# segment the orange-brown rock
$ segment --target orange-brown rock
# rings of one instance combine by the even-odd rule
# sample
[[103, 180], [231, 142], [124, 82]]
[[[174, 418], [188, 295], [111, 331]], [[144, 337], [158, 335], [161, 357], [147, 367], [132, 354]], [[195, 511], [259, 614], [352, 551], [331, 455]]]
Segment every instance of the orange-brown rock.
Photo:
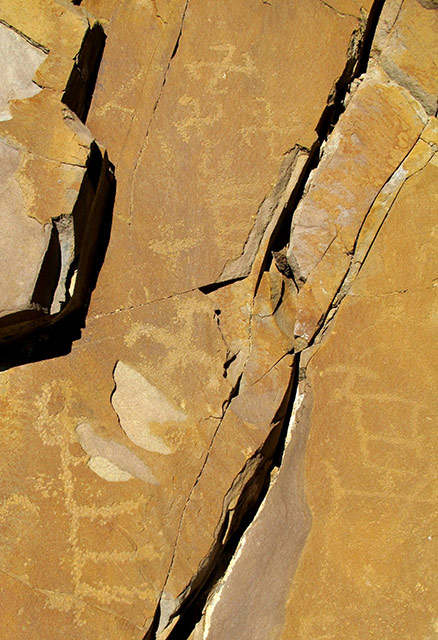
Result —
[[[85, 118], [103, 43], [103, 33], [98, 24], [90, 25], [83, 13], [70, 4], [46, 0], [34, 4], [24, 13], [17, 2], [0, 2], [0, 45], [2, 53], [2, 83], [0, 129], [2, 203], [1, 212], [3, 233], [0, 242], [0, 313], [1, 319], [0, 342], [13, 353], [19, 336], [29, 335], [39, 328], [51, 326], [51, 317], [64, 310], [60, 317], [70, 314], [73, 306], [85, 305], [90, 291], [82, 284], [90, 269], [85, 253], [94, 253], [102, 215], [110, 196], [111, 177], [108, 163], [83, 122]], [[7, 356], [2, 353], [2, 364], [6, 364]], [[78, 284], [76, 291], [73, 271]]]
[[[5, 640], [73, 638], [80, 640], [196, 640], [347, 637], [425, 637], [433, 633], [433, 489], [426, 484], [433, 476], [433, 352], [427, 341], [433, 329], [435, 173], [437, 169], [436, 70], [419, 42], [436, 54], [436, 13], [429, 2], [286, 0], [203, 2], [196, 0], [37, 0], [25, 15], [17, 1], [0, 1], [0, 43], [10, 55], [9, 82], [0, 92], [0, 153], [2, 190], [14, 196], [0, 207], [5, 232], [0, 260], [0, 298], [6, 338], [0, 322], [0, 410], [2, 416], [0, 474], [0, 597]], [[10, 323], [12, 313], [38, 310], [50, 320], [38, 334], [28, 319], [18, 328]], [[117, 187], [111, 221], [112, 178], [104, 147], [115, 166]], [[428, 390], [418, 394], [418, 372]]]
[[[398, 3], [385, 3], [366, 75], [347, 101], [346, 109], [327, 141], [320, 164], [312, 174], [294, 214], [288, 255], [298, 287], [295, 347], [302, 350], [295, 402], [281, 465], [272, 476], [270, 489], [250, 527], [245, 532], [222, 580], [211, 593], [200, 621], [189, 638], [193, 640], [311, 638], [433, 638], [437, 633], [434, 535], [437, 498], [434, 480], [433, 424], [437, 417], [433, 391], [435, 353], [431, 339], [435, 329], [436, 223], [437, 120], [423, 96], [388, 70], [386, 61], [404, 51], [403, 60], [413, 62], [415, 47], [434, 38], [436, 14], [414, 2]], [[416, 44], [413, 50], [387, 46], [385, 59], [382, 53], [381, 37], [405, 31]], [[417, 58], [416, 76], [426, 65]], [[412, 11], [419, 21], [411, 21]]]
[[278, 637], [289, 638], [292, 629], [296, 638], [331, 636], [341, 639], [350, 637], [419, 638], [434, 637], [437, 622], [434, 604], [437, 596], [435, 534], [436, 526], [435, 445], [432, 424], [437, 420], [434, 387], [436, 355], [430, 340], [436, 329], [436, 265], [435, 213], [438, 199], [436, 160], [432, 159], [403, 185], [351, 290], [339, 309], [328, 337], [309, 364], [308, 377], [315, 397], [306, 460], [306, 491], [312, 515], [312, 527], [288, 599], [285, 631]]
[[[108, 36], [93, 102], [86, 122], [92, 136], [107, 148], [116, 168], [118, 183], [112, 236], [82, 339], [73, 345], [72, 353], [52, 361], [28, 364], [3, 372], [3, 415], [7, 416], [5, 447], [14, 433], [11, 456], [5, 459], [5, 504], [26, 506], [11, 530], [6, 519], [2, 569], [13, 578], [22, 597], [36, 601], [18, 610], [7, 596], [5, 610], [12, 621], [7, 629], [11, 638], [21, 632], [29, 610], [41, 609], [34, 615], [34, 638], [46, 638], [46, 628], [56, 626], [58, 632], [80, 638], [144, 637], [164, 590], [161, 628], [180, 602], [204, 558], [211, 558], [227, 537], [227, 523], [255, 471], [264, 472], [279, 436], [290, 385], [294, 289], [274, 265], [261, 278], [283, 207], [295, 187], [316, 137], [315, 129], [335, 80], [343, 73], [352, 32], [358, 25], [358, 10], [343, 16], [319, 1], [206, 5], [202, 3], [92, 3], [77, 8], [62, 1], [46, 3], [60, 22], [47, 24], [41, 5], [32, 10], [40, 15], [16, 18], [12, 2], [5, 13], [6, 22], [51, 51], [37, 78], [44, 77], [44, 88], [7, 122], [9, 137], [20, 131], [26, 144], [47, 160], [65, 158], [71, 144], [55, 91], [76, 75], [52, 56], [73, 57], [68, 48], [85, 39], [78, 25], [86, 24], [86, 15], [101, 18]], [[32, 215], [43, 223], [51, 218], [39, 205], [57, 178], [47, 163], [39, 173], [31, 163], [26, 164], [30, 177], [38, 174], [41, 184], [35, 191], [37, 213]], [[54, 107], [48, 136], [42, 138], [31, 124], [38, 99]], [[202, 293], [196, 289], [226, 279], [252, 275], [220, 292]], [[215, 540], [215, 529], [223, 528], [224, 540]], [[242, 512], [231, 523], [228, 534], [231, 535]], [[68, 189], [59, 190], [61, 200], [69, 197]], [[27, 469], [16, 479], [16, 466]]]

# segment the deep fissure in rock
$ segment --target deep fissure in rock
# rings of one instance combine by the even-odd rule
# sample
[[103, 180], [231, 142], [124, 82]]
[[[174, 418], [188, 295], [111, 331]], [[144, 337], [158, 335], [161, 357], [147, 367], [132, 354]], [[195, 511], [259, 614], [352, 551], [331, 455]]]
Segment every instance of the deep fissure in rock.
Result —
[[[53, 221], [52, 234], [33, 296], [34, 308], [2, 317], [0, 323], [0, 370], [26, 363], [68, 354], [74, 341], [81, 337], [81, 329], [84, 325], [91, 295], [104, 259], [110, 236], [116, 185], [113, 165], [109, 162], [106, 152], [103, 157], [97, 145], [93, 143], [78, 198], [71, 215], [73, 219], [75, 254], [65, 283], [66, 298], [59, 312], [49, 315], [50, 307], [59, 277], [61, 257], [57, 219]], [[71, 297], [67, 289], [74, 288]]]
[[[276, 436], [278, 425], [273, 428], [270, 435], [262, 448], [251, 460], [260, 455], [261, 459], [255, 472], [247, 482], [239, 498], [234, 514], [226, 513], [215, 544], [208, 557], [182, 596], [183, 603], [170, 619], [179, 618], [169, 635], [167, 640], [182, 640], [188, 638], [201, 618], [204, 607], [210, 594], [225, 572], [243, 534], [253, 520], [269, 488], [269, 477], [272, 470], [281, 463], [288, 422], [287, 418], [292, 414], [293, 402], [289, 402], [290, 396], [294, 399], [297, 391], [300, 353], [296, 353], [294, 360], [294, 373], [289, 394], [280, 429], [281, 435]], [[256, 292], [264, 271], [269, 269], [275, 254], [283, 252], [288, 243], [293, 215], [304, 194], [306, 185], [310, 175], [319, 163], [321, 146], [327, 139], [345, 109], [344, 101], [353, 81], [366, 71], [374, 35], [385, 0], [375, 0], [370, 11], [366, 25], [361, 27], [353, 34], [346, 65], [342, 74], [336, 83], [316, 128], [318, 139], [310, 151], [308, 159], [297, 183], [271, 235], [257, 282]], [[160, 604], [158, 604], [152, 625], [143, 640], [154, 640], [160, 620]], [[229, 283], [222, 282], [204, 286], [199, 289], [206, 294]], [[276, 437], [276, 442], [271, 459], [267, 452]], [[224, 532], [226, 536], [225, 543], [221, 542]], [[291, 269], [290, 277], [296, 282]]]
[[[354, 32], [350, 44], [347, 61], [343, 72], [335, 84], [328, 100], [327, 105], [322, 113], [316, 128], [318, 138], [310, 150], [308, 159], [287, 204], [280, 217], [276, 228], [272, 233], [259, 278], [258, 285], [261, 279], [263, 271], [269, 270], [274, 255], [282, 252], [288, 244], [291, 224], [294, 212], [302, 198], [310, 175], [317, 166], [321, 158], [320, 154], [322, 145], [328, 138], [345, 109], [344, 101], [353, 81], [365, 72], [368, 64], [373, 39], [385, 0], [375, 0], [370, 11], [366, 25]], [[290, 272], [287, 276], [293, 280], [298, 289], [298, 284], [291, 265]]]
[[86, 122], [87, 117], [95, 87], [105, 44], [106, 36], [102, 27], [98, 22], [86, 31], [80, 50], [75, 59], [74, 65], [69, 78], [61, 101], [68, 106], [79, 118], [82, 122]]
[[[180, 640], [188, 638], [202, 615], [203, 609], [212, 590], [225, 573], [231, 559], [244, 533], [253, 520], [269, 488], [272, 471], [280, 466], [294, 399], [298, 390], [299, 357], [296, 357], [293, 364], [290, 381], [282, 402], [273, 420], [274, 425], [264, 444], [246, 464], [233, 484], [238, 484], [240, 479], [246, 475], [247, 469], [251, 470], [234, 508], [224, 505], [224, 511], [216, 542], [208, 557], [201, 565], [197, 574], [182, 596], [183, 603], [170, 619], [179, 618], [169, 635], [167, 640]], [[156, 636], [160, 616], [158, 608], [153, 624], [143, 640], [153, 640]], [[227, 496], [232, 494], [232, 486]]]

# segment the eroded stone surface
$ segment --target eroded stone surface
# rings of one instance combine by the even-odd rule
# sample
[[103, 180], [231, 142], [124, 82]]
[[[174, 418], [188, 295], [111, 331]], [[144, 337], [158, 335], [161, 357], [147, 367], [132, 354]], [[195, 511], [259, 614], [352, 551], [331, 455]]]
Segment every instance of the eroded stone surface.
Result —
[[[77, 261], [87, 240], [82, 233], [92, 207], [99, 198], [96, 194], [100, 179], [108, 174], [108, 163], [102, 162], [102, 153], [94, 143], [90, 132], [62, 102], [63, 93], [90, 27], [84, 13], [69, 3], [45, 0], [33, 3], [25, 13], [18, 2], [0, 2], [0, 44], [3, 73], [0, 126], [2, 189], [2, 228], [0, 279], [0, 316], [4, 315], [2, 341], [13, 340], [7, 324], [22, 322], [16, 330], [17, 335], [28, 333], [31, 325], [22, 324], [30, 320], [35, 326], [46, 317], [60, 311], [74, 294], [71, 284], [70, 266]], [[96, 206], [95, 218], [97, 223], [99, 212]], [[87, 296], [81, 295], [81, 305]]]
[[[2, 124], [9, 154], [25, 153], [7, 180], [17, 179], [31, 224], [52, 224], [53, 214], [43, 206], [48, 199], [65, 217], [80, 185], [93, 136], [106, 145], [116, 166], [118, 184], [111, 241], [82, 335], [66, 356], [27, 364], [0, 372], [0, 409], [5, 421], [2, 437], [0, 528], [1, 595], [8, 640], [31, 631], [34, 638], [143, 639], [156, 621], [159, 640], [182, 640], [189, 634], [184, 606], [205, 581], [213, 596], [193, 636], [211, 638], [351, 637], [363, 626], [365, 636], [391, 637], [393, 629], [415, 638], [414, 621], [425, 638], [431, 627], [434, 590], [411, 562], [418, 548], [425, 568], [435, 562], [426, 546], [409, 537], [412, 516], [419, 530], [433, 529], [432, 516], [409, 509], [430, 509], [433, 498], [423, 484], [432, 473], [433, 445], [418, 424], [433, 416], [430, 393], [415, 396], [414, 357], [422, 355], [421, 376], [433, 388], [433, 352], [425, 347], [434, 322], [433, 308], [420, 328], [435, 269], [434, 227], [437, 127], [431, 110], [435, 71], [426, 78], [410, 29], [416, 25], [433, 51], [436, 13], [416, 2], [386, 3], [366, 77], [352, 86], [345, 110], [318, 159], [316, 128], [332, 89], [345, 67], [353, 30], [363, 30], [370, 4], [352, 0], [201, 3], [194, 0], [131, 2], [84, 0], [79, 8], [66, 0], [37, 0], [24, 15], [16, 1], [0, 3], [3, 19], [50, 51], [34, 78], [44, 88], [38, 95], [11, 104], [11, 119]], [[89, 24], [99, 17], [107, 32], [107, 43], [86, 128], [59, 102]], [[271, 489], [217, 592], [209, 581], [271, 480]], [[291, 395], [305, 394], [285, 447], [283, 424]], [[383, 570], [407, 548], [408, 556], [401, 583], [407, 590], [393, 593], [397, 573]], [[300, 375], [293, 352], [302, 350], [325, 321], [314, 350], [302, 353]], [[33, 125], [41, 108], [48, 117], [48, 135], [43, 138]], [[414, 78], [422, 93], [396, 78], [395, 65]], [[285, 226], [300, 197], [287, 255]], [[413, 412], [414, 437], [402, 434], [407, 408]], [[419, 614], [417, 593], [429, 590], [427, 605]], [[72, 252], [67, 230], [58, 228], [66, 250]], [[310, 161], [317, 165], [301, 199]], [[402, 626], [397, 626], [395, 602], [403, 607]], [[404, 43], [407, 53], [396, 52], [393, 37]], [[286, 255], [290, 257], [298, 288], [292, 281]], [[420, 455], [423, 444], [429, 447], [425, 465]], [[311, 436], [304, 460], [307, 427]]]
[[376, 34], [373, 55], [377, 56], [382, 67], [395, 82], [409, 90], [412, 94], [423, 106], [429, 115], [435, 115], [438, 107], [438, 71], [434, 54], [438, 46], [438, 12], [429, 10], [438, 8], [435, 2], [420, 2], [416, 0], [392, 0], [385, 4], [380, 26]]
[[418, 102], [400, 88], [388, 83], [388, 78], [375, 66], [368, 73], [354, 94], [324, 150], [324, 156], [311, 179], [307, 193], [299, 205], [293, 219], [288, 257], [295, 277], [302, 287], [298, 297], [298, 311], [295, 335], [306, 342], [312, 338], [321, 319], [327, 311], [349, 267], [359, 230], [376, 197], [418, 139], [427, 121], [427, 117]]
[[[238, 637], [242, 640], [276, 638], [284, 623], [284, 604], [291, 578], [295, 572], [302, 548], [309, 532], [311, 519], [304, 491], [303, 466], [311, 407], [309, 389], [305, 389], [307, 406], [303, 405], [304, 393], [299, 394], [289, 428], [289, 434], [280, 471], [272, 479], [268, 497], [262, 505], [249, 530], [245, 533], [221, 583], [210, 600], [203, 619], [193, 633], [193, 640]], [[263, 575], [263, 580], [254, 580], [257, 575]]]
[[[57, 360], [26, 365], [3, 374], [4, 402], [18, 408], [12, 426], [21, 456], [42, 447], [44, 453], [25, 462], [30, 472], [14, 487], [15, 500], [29, 500], [31, 516], [21, 535], [28, 541], [5, 551], [1, 565], [28, 586], [58, 594], [56, 602], [37, 618], [34, 636], [44, 638], [44, 626], [53, 624], [61, 608], [71, 619], [71, 630], [78, 638], [121, 637], [118, 627], [89, 622], [88, 607], [119, 617], [141, 639], [150, 624], [164, 587], [169, 602], [168, 617], [215, 542], [215, 530], [221, 524], [224, 496], [229, 492], [226, 508], [232, 510], [261, 457], [251, 461], [274, 427], [281, 424], [280, 408], [290, 389], [292, 340], [289, 314], [294, 310], [294, 289], [273, 264], [261, 279], [270, 240], [288, 196], [296, 184], [316, 137], [314, 130], [333, 84], [342, 72], [357, 16], [342, 16], [316, 0], [309, 14], [307, 2], [271, 4], [135, 3], [95, 5], [95, 11], [107, 20], [107, 45], [87, 125], [107, 148], [117, 167], [118, 187], [111, 243], [82, 338], [69, 355]], [[268, 202], [245, 265], [234, 267], [237, 275], [251, 273], [244, 285], [205, 295], [195, 288], [216, 282], [227, 265], [239, 259], [263, 201]], [[28, 123], [33, 103], [16, 109], [7, 135], [14, 136], [20, 122], [27, 142], [41, 156], [41, 141]], [[52, 139], [45, 159], [84, 164], [65, 135]], [[56, 46], [52, 28], [41, 24], [31, 37], [53, 50], [39, 72], [48, 75], [57, 48], [63, 56], [69, 43]], [[52, 558], [65, 558], [61, 571], [42, 570], [48, 532], [56, 527], [58, 539]], [[76, 17], [71, 26], [74, 38], [81, 18], [80, 9], [71, 9]], [[25, 612], [14, 620], [11, 634], [19, 632]], [[47, 88], [34, 97], [52, 104]], [[61, 86], [61, 65], [51, 84]], [[21, 17], [17, 28], [28, 29], [27, 18]], [[53, 118], [60, 131], [69, 125]], [[301, 76], [305, 66], [312, 82]], [[60, 4], [63, 20], [68, 9]], [[92, 1], [83, 6], [93, 12]]]
[[30, 98], [42, 89], [32, 81], [36, 71], [46, 57], [46, 53], [29, 42], [19, 34], [6, 25], [0, 23], [0, 38], [1, 64], [0, 71], [2, 79], [2, 84], [0, 90], [0, 121], [11, 119], [9, 107], [9, 101], [16, 99]]
[[306, 465], [306, 490], [313, 517], [312, 528], [288, 599], [286, 628], [281, 637], [288, 638], [292, 629], [296, 638], [331, 636], [349, 638], [353, 629], [364, 637], [434, 637], [436, 621], [436, 571], [435, 530], [436, 526], [435, 447], [432, 425], [436, 420], [436, 405], [434, 397], [435, 355], [430, 339], [436, 328], [436, 192], [436, 165], [431, 161], [402, 187], [351, 291], [340, 307], [327, 340], [310, 362], [308, 373], [315, 399]]
[[[261, 205], [282, 176], [283, 156], [297, 144], [310, 148], [316, 139], [315, 128], [334, 82], [345, 67], [347, 47], [358, 19], [341, 16], [317, 0], [291, 3], [285, 0], [269, 4], [247, 1], [214, 4], [177, 2], [159, 9], [167, 24], [157, 18], [153, 2], [120, 8], [108, 30], [108, 42], [102, 63], [103, 69], [88, 122], [120, 168], [114, 226], [116, 241], [110, 246], [102, 273], [101, 288], [92, 302], [97, 313], [110, 311], [115, 291], [121, 305], [135, 305], [200, 286], [248, 272], [248, 265], [238, 263], [230, 275], [226, 267], [241, 256]], [[134, 266], [122, 280], [117, 267], [123, 254]], [[175, 56], [171, 58], [180, 29], [182, 33]], [[272, 42], [283, 56], [274, 56]], [[150, 278], [149, 265], [154, 264], [154, 277]], [[125, 70], [120, 85], [120, 66]], [[119, 40], [124, 42], [121, 54]]]
[[20, 160], [23, 155], [21, 151], [4, 140], [0, 139], [0, 161], [2, 169], [0, 176], [0, 222], [2, 230], [0, 242], [0, 315], [10, 314], [30, 307], [32, 296], [44, 256], [48, 245], [50, 232], [35, 220], [28, 217], [24, 204], [23, 194], [17, 176]]
[[[222, 581], [211, 594], [203, 616], [189, 638], [281, 638], [432, 637], [436, 631], [433, 532], [436, 522], [435, 504], [433, 424], [436, 419], [432, 384], [435, 354], [430, 338], [435, 328], [436, 216], [437, 119], [425, 115], [423, 101], [405, 93], [406, 83], [396, 84], [380, 73], [376, 61], [383, 64], [374, 47], [376, 57], [330, 137], [320, 163], [309, 182], [293, 220], [289, 256], [300, 289], [297, 298], [296, 348], [312, 339], [316, 342], [301, 354], [301, 371], [295, 404], [297, 415], [306, 405], [309, 435], [305, 458], [304, 488], [313, 521], [309, 531], [297, 531], [296, 509], [302, 504], [295, 485], [298, 460], [290, 467], [290, 456], [304, 452], [292, 435], [286, 447], [283, 462], [258, 513], [239, 546]], [[389, 12], [402, 3], [386, 3], [376, 43], [387, 26]], [[386, 142], [381, 128], [392, 108], [401, 120], [391, 119], [392, 129]], [[422, 25], [426, 41], [434, 32], [434, 15]], [[370, 147], [357, 153], [354, 136], [362, 141], [369, 135]], [[277, 559], [288, 551], [293, 559], [278, 568]], [[374, 89], [368, 108], [366, 96], [371, 85]], [[379, 112], [380, 116], [372, 125], [368, 118]], [[428, 389], [419, 393], [419, 379]], [[296, 516], [296, 521], [287, 520], [289, 511]], [[412, 33], [420, 24], [408, 23]], [[290, 486], [282, 480], [288, 473]], [[386, 171], [384, 157], [390, 162]]]

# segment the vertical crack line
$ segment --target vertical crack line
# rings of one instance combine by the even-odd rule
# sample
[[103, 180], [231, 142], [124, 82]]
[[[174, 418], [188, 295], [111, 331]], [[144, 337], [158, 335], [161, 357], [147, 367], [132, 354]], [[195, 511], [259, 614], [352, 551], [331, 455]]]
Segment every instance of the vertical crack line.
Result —
[[357, 78], [367, 71], [369, 61], [371, 54], [372, 45], [380, 18], [385, 2], [385, 0], [375, 0], [370, 10], [363, 38], [363, 43], [359, 57], [355, 73], [355, 77]]
[[[348, 51], [346, 64], [340, 77], [336, 82], [316, 127], [317, 139], [308, 151], [308, 158], [287, 203], [284, 208], [271, 235], [259, 273], [255, 289], [256, 294], [264, 271], [269, 269], [272, 258], [272, 251], [281, 251], [288, 245], [294, 214], [299, 204], [305, 195], [311, 174], [318, 166], [322, 156], [321, 150], [345, 109], [344, 102], [353, 82], [366, 70], [371, 50], [371, 46], [385, 0], [375, 0], [370, 11], [365, 27], [361, 26], [353, 32]], [[297, 280], [293, 271], [291, 264], [291, 278], [297, 287]]]
[[161, 591], [156, 611], [153, 618], [152, 625], [142, 640], [155, 640], [158, 627], [160, 623], [160, 616], [161, 600], [174, 564], [184, 521], [186, 511], [190, 503], [193, 494], [198, 484], [206, 466], [217, 435], [232, 399], [238, 395], [242, 374], [241, 372], [235, 385], [232, 389], [228, 398], [224, 403], [222, 414], [211, 438], [209, 446], [200, 469], [192, 486], [189, 492], [179, 520], [174, 546], [168, 570]]
[[[264, 445], [248, 461], [237, 477], [246, 471], [250, 462], [256, 463], [257, 469], [250, 476], [240, 493], [235, 509], [230, 513], [225, 501], [232, 491], [235, 481], [224, 499], [224, 512], [218, 526], [215, 544], [182, 594], [181, 603], [171, 616], [170, 620], [178, 619], [168, 636], [168, 640], [185, 640], [189, 637], [202, 615], [204, 607], [212, 590], [224, 574], [244, 533], [253, 521], [269, 489], [269, 482], [273, 470], [280, 467], [283, 457], [289, 421], [298, 396], [300, 353], [295, 355], [289, 388], [278, 411], [278, 422], [272, 421], [273, 427]], [[299, 181], [271, 237], [270, 250], [279, 234], [291, 220], [295, 210], [303, 196], [310, 173], [319, 163], [322, 143], [326, 141], [345, 108], [343, 103], [353, 81], [367, 69], [374, 34], [385, 0], [375, 0], [370, 11], [366, 26], [353, 34], [349, 55], [344, 71], [336, 83], [332, 96], [322, 114], [316, 129], [318, 137], [312, 149]], [[154, 640], [159, 626], [161, 599], [175, 560], [178, 543], [187, 507], [204, 470], [216, 437], [231, 401], [230, 397], [214, 433], [203, 463], [186, 501], [181, 516], [171, 561], [151, 627], [143, 640]], [[135, 174], [148, 137], [152, 121], [164, 88], [172, 60], [178, 49], [189, 0], [187, 0], [174, 50], [167, 67], [161, 89], [155, 105], [135, 167], [131, 193], [131, 215]], [[253, 298], [248, 330], [249, 353], [252, 346], [252, 317], [257, 286]], [[247, 358], [235, 390], [237, 395], [239, 384], [249, 358]], [[269, 258], [268, 250], [262, 269], [266, 269]], [[252, 495], [255, 488], [256, 496]]]
[[344, 104], [345, 98], [354, 80], [358, 79], [367, 69], [373, 40], [384, 4], [386, 0], [374, 0], [365, 24], [361, 23], [358, 28], [353, 32], [348, 51], [347, 62], [343, 72], [335, 84], [326, 107], [323, 112], [316, 128], [320, 144], [326, 141], [331, 132], [336, 125], [345, 108]]
[[[161, 38], [157, 43], [152, 53], [148, 64], [144, 71], [145, 73], [141, 88], [133, 110], [124, 140], [117, 157], [114, 161], [117, 167], [122, 156], [129, 138], [133, 122], [135, 120], [138, 108], [143, 96], [149, 72], [161, 43]], [[122, 0], [118, 5], [109, 23], [110, 26], [118, 16], [124, 3]], [[182, 14], [182, 19], [180, 25], [180, 31], [177, 40], [178, 42], [181, 35], [183, 22], [185, 17], [185, 15], [187, 8], [188, 0]], [[172, 8], [169, 18], [169, 22], [171, 22], [175, 8]], [[175, 52], [175, 48], [171, 51]], [[149, 120], [149, 128], [151, 120]], [[164, 23], [168, 25], [168, 22]]]

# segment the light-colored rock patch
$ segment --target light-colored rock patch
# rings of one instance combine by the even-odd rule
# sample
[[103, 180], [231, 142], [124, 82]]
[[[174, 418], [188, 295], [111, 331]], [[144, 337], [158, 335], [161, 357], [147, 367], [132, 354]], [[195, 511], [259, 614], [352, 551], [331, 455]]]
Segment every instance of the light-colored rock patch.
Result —
[[104, 479], [113, 482], [121, 482], [129, 480], [133, 477], [128, 472], [124, 471], [104, 457], [98, 456], [94, 456], [89, 459], [88, 465], [91, 470]]
[[130, 440], [135, 444], [149, 451], [165, 454], [171, 454], [171, 450], [160, 437], [154, 434], [152, 426], [170, 422], [184, 422], [185, 414], [173, 407], [162, 392], [145, 379], [138, 371], [120, 360], [114, 369], [114, 377], [116, 388], [111, 399], [112, 405], [118, 415], [121, 426]]
[[20, 160], [20, 151], [4, 140], [0, 138], [0, 226], [2, 230], [0, 238], [0, 316], [30, 308], [32, 295], [49, 239], [50, 229], [27, 216], [24, 209], [21, 189], [16, 178], [16, 173]]
[[84, 450], [90, 457], [88, 465], [95, 473], [106, 480], [114, 482], [126, 481], [133, 477], [135, 477], [149, 484], [158, 484], [157, 480], [146, 464], [125, 446], [110, 440], [101, 437], [95, 434], [91, 426], [87, 423], [82, 423], [76, 427], [76, 432], [79, 438], [79, 442]]
[[15, 31], [0, 22], [0, 75], [1, 79], [0, 88], [0, 121], [8, 120], [12, 118], [9, 108], [9, 101], [16, 99], [22, 99], [32, 97], [41, 91], [40, 87], [32, 81], [34, 75], [37, 69], [46, 57], [46, 53], [33, 45]]

